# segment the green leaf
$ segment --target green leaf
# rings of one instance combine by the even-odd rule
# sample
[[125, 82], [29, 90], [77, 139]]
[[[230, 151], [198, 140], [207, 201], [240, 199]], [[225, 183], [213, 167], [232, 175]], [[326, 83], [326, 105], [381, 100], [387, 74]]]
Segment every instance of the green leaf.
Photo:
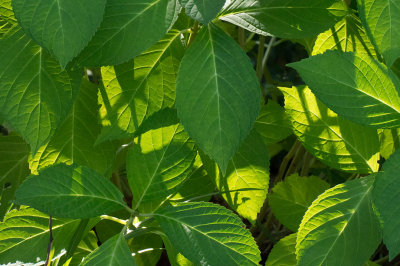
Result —
[[176, 105], [179, 117], [186, 130], [204, 152], [217, 162], [223, 173], [225, 173], [228, 163], [250, 131], [258, 115], [261, 95], [258, 81], [248, 57], [236, 42], [228, 36], [219, 28], [210, 24], [200, 31], [195, 40], [185, 54], [180, 67], [178, 75], [176, 93]]
[[395, 146], [399, 144], [400, 138], [400, 133], [399, 129], [395, 128], [397, 129], [387, 129], [381, 130], [380, 135], [379, 133], [380, 141], [380, 152], [381, 156], [385, 159], [387, 159], [393, 154], [395, 150]]
[[70, 0], [66, 1], [52, 0], [40, 0], [36, 1], [22, 0], [13, 0], [12, 2], [14, 11], [19, 23], [28, 35], [45, 48], [58, 60], [63, 68], [86, 46], [96, 31], [102, 21], [106, 0]]
[[106, 5], [104, 17], [102, 22], [96, 33], [87, 46], [80, 55], [79, 61], [81, 65], [98, 66], [121, 64], [135, 57], [150, 47], [163, 37], [171, 27], [177, 18], [180, 7], [176, 0], [109, 0]]
[[295, 250], [297, 233], [293, 234], [289, 235], [279, 240], [279, 242], [274, 245], [269, 255], [265, 264], [265, 266], [293, 266], [297, 265]]
[[104, 127], [98, 141], [101, 142], [107, 139], [114, 139], [134, 133], [144, 119], [161, 109], [173, 106], [175, 101], [175, 90], [176, 78], [180, 62], [184, 53], [184, 48], [179, 38], [180, 32], [176, 30], [171, 30], [164, 38], [134, 60], [118, 66], [102, 68], [102, 77], [105, 89], [102, 92], [100, 102], [102, 106], [100, 111]]
[[318, 177], [313, 176], [307, 177], [301, 177], [297, 174], [293, 174], [285, 179], [283, 182], [280, 182], [273, 188], [272, 193], [268, 197], [270, 207], [273, 213], [278, 220], [289, 229], [294, 232], [296, 232], [306, 211], [313, 201], [321, 194], [330, 187], [328, 183]]
[[165, 200], [178, 190], [180, 185], [190, 174], [197, 153], [194, 142], [190, 140], [182, 125], [180, 125], [176, 116], [176, 111], [172, 109], [164, 109], [150, 118], [144, 125], [143, 133], [137, 138], [128, 154], [127, 161], [127, 175], [133, 196], [133, 210], [138, 209], [143, 212], [151, 212], [158, 208]]
[[136, 265], [135, 261], [131, 254], [128, 244], [126, 242], [124, 237], [122, 233], [116, 235], [108, 240], [99, 247], [87, 257], [85, 259], [80, 265], [82, 266], [93, 265], [107, 265], [132, 266]]
[[[31, 208], [22, 208], [20, 211], [13, 210], [6, 215], [4, 220], [0, 225], [0, 264], [15, 263], [19, 261], [22, 265], [30, 263], [37, 263], [41, 260], [43, 264], [47, 255], [47, 248], [49, 241], [49, 216]], [[65, 252], [65, 248], [71, 240], [78, 225], [80, 220], [61, 219], [52, 217], [52, 229], [53, 241], [52, 245], [55, 255]]]
[[300, 87], [284, 88], [279, 88], [284, 92], [285, 98], [285, 107], [292, 122], [293, 131], [298, 138], [309, 152], [329, 166], [344, 171], [360, 173], [368, 173], [378, 171], [379, 167], [379, 140], [377, 130], [359, 125], [346, 120], [329, 109], [318, 100], [307, 87], [301, 86]]
[[112, 212], [126, 207], [121, 192], [106, 178], [94, 171], [83, 166], [58, 164], [41, 170], [37, 176], [32, 175], [22, 183], [16, 192], [17, 203], [27, 205], [56, 217], [87, 218], [93, 217]]
[[162, 254], [163, 250], [163, 242], [160, 236], [156, 234], [143, 234], [145, 235], [138, 236], [128, 240], [128, 244], [134, 254], [134, 258], [137, 265], [142, 266], [156, 266]]
[[11, 4], [11, 0], [2, 0], [0, 3], [0, 18], [2, 18], [9, 21], [14, 22], [16, 22], [16, 20], [14, 16], [14, 12], [13, 12]]
[[283, 38], [304, 38], [313, 36], [327, 29], [340, 19], [347, 13], [345, 4], [341, 1], [332, 0], [318, 1], [296, 0], [233, 0], [230, 4], [225, 7], [220, 14], [220, 19], [242, 27], [248, 30], [259, 34], [266, 35], [271, 34]]
[[86, 166], [106, 175], [112, 166], [115, 152], [114, 146], [111, 142], [106, 142], [98, 146], [94, 146], [96, 139], [100, 132], [101, 128], [98, 119], [97, 86], [83, 79], [80, 90], [73, 106], [66, 120], [62, 123], [48, 143], [39, 148], [38, 152], [30, 160], [30, 168], [32, 172], [36, 174], [37, 170], [56, 163], [64, 163], [69, 165], [73, 163]]
[[343, 53], [339, 51], [328, 51], [321, 55], [317, 55], [289, 65], [297, 70], [300, 74], [302, 78], [319, 99], [336, 113], [357, 123], [372, 126], [379, 128], [400, 127], [400, 99], [398, 91], [400, 87], [400, 83], [396, 76], [383, 65], [367, 55], [347, 52]]
[[221, 206], [210, 203], [202, 202], [191, 203], [182, 203], [175, 207], [168, 207], [157, 211], [154, 215], [157, 220], [175, 248], [190, 260], [196, 263], [206, 265], [257, 265], [260, 260], [260, 252], [255, 242], [250, 233], [240, 219], [230, 211]]
[[171, 266], [195, 266], [195, 264], [190, 261], [186, 258], [180, 253], [174, 247], [171, 243], [171, 241], [165, 236], [163, 236], [164, 245], [167, 253], [169, 262], [170, 262]]
[[383, 240], [389, 251], [389, 258], [390, 260], [397, 256], [400, 252], [400, 242], [398, 229], [400, 212], [398, 207], [400, 203], [398, 196], [400, 189], [399, 167], [400, 157], [400, 151], [396, 151], [383, 165], [383, 171], [378, 174], [375, 180], [373, 192], [373, 200], [379, 214], [381, 220], [383, 231]]
[[218, 13], [224, 5], [225, 4], [225, 0], [179, 0], [179, 2], [184, 9], [185, 7], [185, 11], [187, 15], [193, 19], [198, 21], [203, 24], [208, 24]]
[[98, 243], [97, 245], [98, 240], [95, 233], [91, 230], [86, 236], [79, 244], [68, 266], [78, 266], [82, 260], [82, 259], [86, 257], [98, 247]]
[[379, 51], [383, 56], [389, 68], [400, 56], [400, 3], [396, 0], [357, 0], [358, 8], [360, 13], [360, 17], [367, 32], [371, 39], [373, 40]]
[[278, 104], [270, 99], [267, 104], [262, 107], [259, 116], [255, 122], [254, 126], [257, 132], [262, 136], [263, 140], [266, 145], [276, 143], [284, 139], [293, 133], [291, 127], [290, 121], [283, 108]]
[[369, 258], [381, 242], [381, 233], [379, 221], [374, 212], [372, 204], [372, 191], [374, 179], [374, 175], [360, 179], [350, 181], [336, 186], [328, 190], [316, 199], [305, 214], [299, 229], [297, 236], [296, 253], [299, 266], [305, 265], [309, 266], [318, 265], [363, 265]]
[[10, 205], [10, 201], [14, 199], [14, 194], [17, 188], [29, 174], [28, 162], [29, 146], [20, 137], [13, 134], [6, 136], [2, 136], [0, 132], [0, 158], [3, 158], [0, 161], [0, 219], [1, 221]]
[[23, 30], [16, 26], [8, 31], [0, 41], [0, 114], [9, 124], [14, 129], [30, 144], [32, 153], [36, 153], [37, 149], [44, 144], [51, 137], [55, 130], [67, 116], [73, 102], [73, 97], [79, 87], [75, 89], [75, 83], [70, 78], [67, 72], [62, 70], [56, 61], [46, 52], [27, 37], [24, 34]]

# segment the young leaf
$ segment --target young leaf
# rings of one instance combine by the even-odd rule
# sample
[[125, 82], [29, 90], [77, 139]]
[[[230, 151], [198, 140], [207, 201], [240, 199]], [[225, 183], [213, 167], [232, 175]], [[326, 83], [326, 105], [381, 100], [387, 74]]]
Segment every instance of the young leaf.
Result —
[[250, 131], [257, 117], [260, 107], [261, 95], [258, 80], [247, 55], [237, 43], [216, 26], [210, 24], [201, 30], [183, 58], [178, 74], [176, 93], [176, 105], [179, 117], [186, 130], [204, 152], [217, 162], [223, 173], [225, 173], [228, 163]]
[[127, 161], [127, 173], [128, 179], [133, 195], [133, 209], [138, 209], [143, 212], [153, 212], [164, 201], [175, 192], [176, 192], [180, 185], [189, 175], [197, 153], [194, 142], [190, 140], [182, 125], [180, 125], [176, 116], [176, 111], [172, 109], [164, 109], [152, 116], [144, 125], [143, 133], [137, 138], [128, 154]]
[[30, 144], [32, 153], [36, 153], [37, 149], [45, 143], [51, 137], [55, 130], [67, 116], [73, 102], [73, 97], [79, 87], [75, 88], [75, 82], [72, 82], [67, 72], [62, 70], [56, 61], [45, 51], [26, 36], [21, 28], [14, 26], [3, 37], [0, 41], [0, 114], [10, 125], [14, 129]]
[[386, 61], [387, 66], [391, 66], [400, 56], [400, 3], [396, 0], [357, 0], [358, 8], [362, 22], [368, 34], [371, 38]]
[[176, 20], [179, 9], [179, 5], [176, 0], [109, 0], [106, 5], [104, 17], [102, 22], [96, 33], [87, 46], [80, 55], [79, 61], [81, 65], [98, 66], [121, 64], [138, 55], [155, 43], [164, 36]]
[[80, 264], [81, 266], [102, 265], [135, 266], [136, 264], [134, 259], [122, 233], [116, 235], [108, 240], [99, 247], [94, 251]]
[[318, 100], [306, 86], [300, 86], [302, 87], [280, 88], [285, 94], [285, 107], [292, 123], [294, 133], [306, 148], [311, 153], [326, 164], [337, 169], [350, 172], [365, 173], [376, 172], [379, 168], [379, 140], [377, 130], [359, 125], [346, 120], [336, 114], [329, 109]]
[[13, 0], [12, 2], [14, 11], [19, 23], [28, 35], [53, 54], [60, 63], [63, 68], [86, 46], [102, 21], [106, 0], [70, 0], [66, 1], [52, 0], [40, 0], [36, 1], [22, 0]]
[[297, 70], [306, 83], [319, 99], [336, 113], [357, 123], [372, 126], [379, 128], [400, 127], [400, 99], [398, 91], [400, 87], [400, 83], [397, 77], [383, 65], [372, 58], [366, 55], [348, 52], [344, 53], [339, 51], [328, 51], [321, 55], [317, 55], [289, 65]]
[[30, 160], [30, 168], [32, 172], [36, 174], [37, 170], [53, 164], [60, 163], [70, 164], [75, 163], [86, 166], [95, 170], [105, 175], [111, 167], [113, 162], [114, 148], [110, 142], [106, 142], [101, 145], [95, 147], [94, 144], [101, 129], [98, 119], [97, 86], [83, 79], [80, 90], [73, 106], [66, 120], [62, 123], [48, 143], [39, 148], [38, 152]]
[[92, 170], [83, 166], [58, 164], [41, 170], [37, 176], [32, 175], [22, 183], [16, 192], [17, 203], [27, 205], [56, 217], [83, 218], [88, 218], [97, 216], [121, 209], [126, 206], [123, 200], [123, 196], [119, 190], [108, 180], [103, 176]]
[[143, 120], [161, 109], [173, 106], [175, 101], [175, 88], [176, 78], [180, 62], [183, 56], [184, 48], [179, 38], [180, 32], [176, 30], [171, 30], [165, 37], [132, 61], [113, 67], [102, 67], [102, 77], [105, 89], [102, 91], [100, 103], [102, 104], [100, 111], [103, 123], [103, 130], [97, 142], [102, 142], [108, 139], [114, 139], [134, 133], [143, 121]]
[[255, 242], [250, 233], [240, 219], [230, 211], [218, 205], [204, 202], [182, 203], [174, 207], [168, 207], [157, 211], [154, 215], [157, 220], [175, 248], [190, 260], [196, 263], [206, 265], [257, 265], [260, 260], [260, 252]]
[[305, 177], [301, 177], [295, 174], [288, 177], [282, 182], [278, 183], [273, 189], [271, 194], [268, 197], [270, 207], [273, 213], [280, 222], [293, 232], [297, 231], [303, 217], [308, 208], [317, 197], [330, 187], [328, 183], [321, 179], [315, 176]]
[[343, 17], [346, 13], [346, 7], [343, 1], [332, 0], [318, 1], [296, 0], [233, 0], [230, 4], [225, 7], [220, 14], [220, 19], [242, 27], [248, 30], [259, 34], [266, 35], [271, 34], [283, 38], [304, 38], [313, 36], [327, 29]]
[[360, 179], [350, 181], [336, 186], [328, 190], [315, 200], [306, 213], [301, 223], [297, 236], [296, 253], [299, 266], [305, 265], [309, 266], [318, 265], [363, 265], [376, 249], [381, 241], [381, 233], [379, 221], [374, 212], [372, 204], [372, 191], [374, 179], [374, 175]]
[[179, 0], [179, 2], [183, 8], [184, 8], [187, 15], [195, 20], [196, 20], [203, 24], [208, 24], [218, 13], [224, 5], [225, 4], [225, 0]]
[[292, 266], [297, 265], [295, 250], [297, 234], [295, 233], [290, 235], [289, 235], [279, 240], [279, 242], [275, 244], [270, 253], [265, 264], [265, 266]]

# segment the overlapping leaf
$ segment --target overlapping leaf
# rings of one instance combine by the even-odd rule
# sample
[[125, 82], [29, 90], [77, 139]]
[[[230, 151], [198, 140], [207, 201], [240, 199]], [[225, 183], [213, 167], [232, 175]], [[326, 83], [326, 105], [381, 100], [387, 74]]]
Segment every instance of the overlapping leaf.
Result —
[[265, 266], [290, 266], [297, 265], [295, 250], [297, 234], [295, 233], [290, 235], [289, 235], [281, 239], [276, 243], [268, 256]]
[[75, 252], [74, 253], [72, 258], [69, 264], [69, 266], [78, 266], [82, 260], [82, 259], [86, 257], [98, 247], [98, 243], [97, 245], [98, 240], [95, 233], [91, 230], [86, 236], [79, 244]]
[[185, 54], [178, 75], [176, 94], [176, 105], [179, 117], [186, 130], [204, 152], [217, 162], [223, 173], [225, 173], [228, 163], [250, 131], [258, 115], [260, 103], [260, 90], [255, 72], [247, 56], [237, 43], [216, 26], [210, 24], [200, 31], [195, 40]]
[[202, 23], [202, 24], [206, 24], [210, 22], [218, 13], [224, 5], [225, 4], [225, 0], [179, 0], [180, 5], [185, 8], [185, 11], [188, 16]]
[[378, 171], [379, 165], [377, 161], [379, 160], [379, 140], [377, 130], [359, 125], [346, 120], [333, 112], [316, 99], [310, 90], [306, 87], [302, 86], [303, 87], [281, 88], [285, 95], [285, 107], [292, 123], [294, 133], [306, 148], [315, 156], [326, 164], [337, 169], [345, 171], [361, 173], [368, 173]]

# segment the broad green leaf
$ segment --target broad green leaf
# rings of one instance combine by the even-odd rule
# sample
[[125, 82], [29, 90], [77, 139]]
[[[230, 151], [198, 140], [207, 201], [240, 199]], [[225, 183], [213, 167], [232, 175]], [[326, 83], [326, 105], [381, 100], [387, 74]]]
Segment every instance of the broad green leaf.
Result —
[[400, 127], [400, 99], [398, 91], [400, 87], [400, 83], [397, 77], [383, 65], [367, 55], [348, 52], [332, 51], [328, 51], [321, 55], [317, 55], [289, 65], [297, 70], [300, 74], [302, 78], [318, 98], [331, 109], [338, 114], [357, 123], [381, 128]]
[[352, 14], [346, 16], [332, 27], [323, 33], [319, 34], [312, 51], [312, 55], [321, 54], [328, 50], [332, 50], [335, 49], [344, 52], [356, 52], [359, 54], [365, 54], [371, 56], [376, 57], [376, 53], [373, 46], [364, 30], [358, 17]]
[[17, 188], [20, 184], [29, 174], [28, 162], [29, 146], [20, 137], [13, 134], [7, 136], [3, 136], [0, 134], [0, 207], [0, 222], [10, 205], [10, 201], [14, 199], [14, 194]]
[[64, 163], [69, 165], [73, 163], [86, 166], [95, 170], [102, 174], [106, 174], [112, 165], [115, 153], [113, 145], [109, 142], [102, 143], [102, 145], [94, 146], [96, 139], [100, 132], [101, 127], [98, 121], [97, 86], [83, 79], [80, 90], [73, 106], [66, 120], [62, 123], [48, 143], [39, 148], [38, 152], [30, 160], [30, 168], [32, 172], [36, 174], [38, 169], [57, 163]]
[[135, 142], [129, 152], [127, 158], [127, 175], [133, 196], [133, 201], [132, 206], [135, 211], [138, 207], [141, 212], [150, 213], [159, 207], [165, 200], [178, 190], [180, 185], [190, 174], [196, 155], [196, 148], [193, 141], [188, 136], [179, 122], [176, 116], [176, 111], [172, 109], [164, 109], [150, 118], [144, 125], [143, 133], [135, 139]]
[[179, 0], [179, 2], [184, 9], [185, 7], [185, 11], [188, 16], [202, 23], [203, 24], [208, 24], [219, 12], [224, 5], [225, 4], [225, 0]]
[[172, 266], [195, 266], [195, 264], [190, 261], [186, 258], [180, 253], [174, 247], [171, 243], [171, 241], [165, 236], [163, 236], [164, 245], [167, 253], [169, 262], [171, 265]]
[[369, 258], [381, 242], [381, 232], [379, 221], [374, 212], [372, 204], [372, 191], [374, 179], [374, 175], [360, 179], [350, 181], [336, 186], [326, 191], [315, 200], [306, 213], [301, 223], [297, 236], [296, 253], [299, 266], [305, 265], [309, 266], [318, 265], [363, 265]]
[[398, 229], [400, 213], [400, 211], [398, 207], [400, 203], [398, 196], [400, 189], [399, 167], [400, 157], [400, 152], [396, 151], [383, 165], [383, 171], [378, 174], [375, 180], [373, 192], [373, 200], [379, 214], [381, 220], [383, 231], [383, 240], [389, 251], [389, 256], [390, 260], [397, 256], [400, 252], [400, 237]]
[[[399, 145], [400, 141], [400, 133], [399, 129], [394, 129], [385, 129], [381, 131], [379, 135], [380, 137], [380, 153], [383, 158], [387, 159], [394, 153], [395, 149], [396, 141]], [[393, 130], [396, 132], [394, 134]]]
[[290, 121], [286, 114], [284, 109], [278, 104], [270, 99], [267, 104], [262, 107], [259, 116], [255, 122], [254, 126], [256, 130], [262, 137], [266, 145], [276, 143], [284, 139], [293, 133], [291, 127]]
[[16, 192], [17, 203], [27, 205], [56, 217], [88, 218], [97, 216], [121, 209], [125, 207], [122, 194], [109, 180], [96, 172], [83, 166], [58, 164], [41, 170], [37, 176], [32, 175], [22, 183]]
[[125, 62], [135, 57], [150, 47], [163, 37], [171, 27], [176, 20], [180, 7], [176, 0], [110, 0], [106, 3], [104, 18], [99, 28], [87, 46], [82, 52], [79, 57], [79, 64], [93, 66], [116, 65]]
[[309, 152], [326, 164], [337, 169], [350, 172], [365, 173], [376, 172], [379, 168], [379, 139], [377, 130], [359, 125], [346, 120], [329, 109], [317, 99], [307, 87], [302, 86], [298, 87], [286, 88], [281, 88], [285, 96], [285, 107], [292, 123], [293, 130], [295, 134]]
[[67, 72], [61, 69], [57, 62], [46, 52], [27, 37], [24, 34], [23, 30], [16, 26], [8, 31], [0, 41], [0, 114], [9, 124], [14, 129], [29, 143], [33, 154], [51, 137], [55, 130], [67, 116], [73, 102], [73, 97], [76, 89]]
[[272, 193], [269, 194], [268, 199], [269, 205], [273, 213], [278, 220], [289, 229], [294, 232], [296, 232], [306, 211], [313, 201], [321, 194], [330, 187], [328, 183], [321, 179], [315, 176], [305, 177], [301, 177], [297, 174], [293, 174], [285, 179], [284, 181], [279, 183], [272, 189]]
[[362, 22], [368, 34], [374, 42], [378, 49], [385, 59], [386, 63], [389, 67], [400, 57], [400, 3], [396, 0], [357, 0], [358, 8]]
[[155, 217], [175, 248], [187, 258], [197, 264], [208, 265], [257, 265], [260, 260], [260, 252], [255, 242], [250, 233], [240, 219], [230, 211], [216, 204], [204, 202], [182, 203], [174, 207], [169, 207], [159, 210], [155, 213]]
[[2, 0], [0, 3], [0, 18], [2, 18], [6, 20], [8, 20], [12, 22], [16, 22], [16, 20], [14, 16], [14, 12], [13, 12], [11, 4], [11, 0]]
[[156, 234], [145, 234], [128, 240], [128, 244], [134, 254], [134, 258], [138, 266], [156, 266], [162, 254], [163, 250], [163, 242], [160, 236]]
[[296, 240], [297, 234], [295, 233], [290, 235], [289, 235], [279, 240], [274, 246], [268, 256], [265, 266], [293, 266], [297, 265], [295, 249], [296, 244]]
[[0, 39], [3, 38], [3, 37], [9, 30], [11, 28], [15, 25], [15, 22], [11, 22], [5, 19], [0, 16]]
[[128, 244], [126, 242], [124, 237], [122, 233], [116, 235], [104, 243], [93, 252], [87, 257], [85, 259], [80, 265], [82, 266], [95, 265], [102, 266], [100, 265], [127, 266], [132, 266], [136, 265], [135, 261], [131, 254]]
[[98, 242], [96, 235], [93, 231], [90, 231], [86, 236], [79, 244], [68, 266], [78, 266], [82, 260], [82, 259], [86, 257], [95, 250], [98, 246], [97, 242]]
[[114, 139], [126, 135], [132, 134], [139, 127], [143, 120], [160, 109], [173, 106], [175, 101], [175, 88], [176, 78], [180, 62], [183, 56], [184, 48], [179, 38], [180, 32], [176, 30], [171, 30], [165, 37], [132, 61], [113, 67], [102, 67], [102, 74], [103, 82], [105, 87], [102, 93], [100, 102], [102, 105], [100, 112], [102, 117], [103, 129], [98, 141], [101, 142], [107, 139]]
[[220, 19], [234, 24], [256, 33], [264, 35], [271, 34], [283, 38], [303, 38], [310, 37], [324, 31], [333, 25], [345, 15], [347, 11], [344, 2], [335, 0], [316, 1], [298, 0], [233, 0], [230, 4], [225, 7], [220, 14]]
[[[13, 210], [6, 215], [4, 220], [0, 225], [0, 263], [3, 264], [20, 262], [20, 265], [31, 263], [37, 263], [41, 261], [44, 263], [47, 255], [47, 248], [49, 241], [49, 216], [31, 208], [22, 208], [20, 211]], [[64, 252], [76, 229], [79, 224], [80, 220], [61, 219], [52, 217], [52, 229], [54, 254], [57, 255]]]
[[63, 68], [86, 46], [102, 21], [106, 0], [70, 0], [66, 1], [52, 0], [39, 0], [35, 1], [23, 0], [13, 0], [12, 2], [15, 15], [19, 23], [28, 35], [54, 55]]
[[222, 175], [218, 169], [212, 161], [207, 163], [208, 168], [207, 171], [215, 183], [224, 198], [232, 209], [245, 218], [254, 223], [261, 208], [267, 196], [269, 183], [269, 157], [267, 149], [261, 138], [257, 132], [253, 130], [241, 145], [239, 149], [234, 156], [229, 162], [227, 168], [226, 175]]
[[190, 137], [194, 139], [199, 147], [208, 155], [217, 162], [223, 173], [225, 173], [228, 163], [250, 131], [259, 111], [261, 96], [259, 85], [255, 72], [247, 56], [237, 43], [216, 26], [210, 24], [200, 31], [195, 40], [185, 54], [178, 73], [176, 93], [176, 105], [179, 117]]

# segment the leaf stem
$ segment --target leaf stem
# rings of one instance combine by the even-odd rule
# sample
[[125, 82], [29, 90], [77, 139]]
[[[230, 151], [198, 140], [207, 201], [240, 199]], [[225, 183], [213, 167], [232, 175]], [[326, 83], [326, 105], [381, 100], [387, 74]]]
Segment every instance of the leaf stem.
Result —
[[282, 161], [282, 162], [279, 169], [278, 174], [276, 178], [274, 183], [276, 184], [278, 182], [282, 180], [285, 175], [285, 172], [288, 165], [290, 161], [295, 155], [297, 150], [301, 145], [299, 141], [297, 140], [296, 140], [289, 152], [286, 155]]
[[245, 30], [243, 28], [239, 27], [238, 28], [238, 42], [240, 46], [241, 46], [244, 51], [246, 47]]
[[199, 24], [196, 20], [193, 25], [192, 29], [188, 42], [187, 47], [191, 47], [190, 46], [194, 41], [195, 37], [196, 38], [199, 28]]
[[258, 81], [261, 82], [262, 76], [263, 67], [262, 64], [264, 56], [264, 52], [265, 36], [261, 35], [260, 34], [259, 41], [257, 57], [256, 73], [258, 78]]
[[123, 225], [127, 225], [125, 224], [130, 220], [125, 220], [117, 218], [112, 216], [106, 215], [101, 215], [100, 218], [102, 219], [109, 220]]
[[50, 264], [50, 260], [51, 248], [53, 239], [52, 232], [52, 216], [49, 216], [49, 241], [47, 249], [47, 256], [45, 264], [47, 266], [51, 265]]

